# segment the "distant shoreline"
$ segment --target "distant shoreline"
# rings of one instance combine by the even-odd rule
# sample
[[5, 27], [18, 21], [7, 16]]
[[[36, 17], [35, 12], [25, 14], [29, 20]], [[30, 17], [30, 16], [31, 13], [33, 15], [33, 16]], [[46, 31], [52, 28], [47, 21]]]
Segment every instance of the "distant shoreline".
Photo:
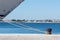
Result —
[[60, 23], [60, 20], [24, 20], [26, 19], [21, 20], [17, 19], [19, 20], [11, 19], [13, 20], [0, 20], [0, 22], [20, 22], [31, 23]]

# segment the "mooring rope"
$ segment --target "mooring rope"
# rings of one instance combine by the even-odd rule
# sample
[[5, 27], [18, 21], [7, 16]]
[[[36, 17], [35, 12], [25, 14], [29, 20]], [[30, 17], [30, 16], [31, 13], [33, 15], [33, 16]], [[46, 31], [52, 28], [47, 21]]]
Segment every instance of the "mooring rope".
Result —
[[47, 33], [45, 31], [39, 30], [35, 28], [33, 28], [30, 26], [25, 25], [21, 23], [15, 22], [15, 24], [10, 22], [5, 22], [14, 26], [21, 27], [25, 29], [32, 30], [39, 32]]

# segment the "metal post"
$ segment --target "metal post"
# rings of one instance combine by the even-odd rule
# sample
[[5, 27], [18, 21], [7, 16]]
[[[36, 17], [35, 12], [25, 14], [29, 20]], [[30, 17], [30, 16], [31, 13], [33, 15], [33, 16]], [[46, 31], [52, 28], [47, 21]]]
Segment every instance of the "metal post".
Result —
[[51, 28], [47, 28], [46, 32], [47, 30], [47, 34], [52, 34], [52, 29]]

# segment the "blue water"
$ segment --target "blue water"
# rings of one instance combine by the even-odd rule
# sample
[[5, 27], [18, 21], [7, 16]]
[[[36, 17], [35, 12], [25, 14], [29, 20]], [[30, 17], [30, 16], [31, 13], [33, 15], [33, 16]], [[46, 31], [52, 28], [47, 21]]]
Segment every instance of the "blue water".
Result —
[[[52, 34], [60, 34], [60, 23], [21, 23], [21, 22], [18, 22], [18, 24], [14, 22], [6, 23], [6, 22], [0, 22], [0, 33], [19, 33], [20, 34], [22, 33], [22, 34], [45, 34], [43, 32], [39, 32], [34, 30], [30, 30], [30, 29], [25, 29], [29, 27], [23, 27], [24, 26], [18, 25], [18, 24], [22, 24], [39, 30], [46, 31], [47, 28], [52, 28]], [[13, 24], [13, 25], [12, 24]], [[18, 26], [17, 25], [18, 25]]]

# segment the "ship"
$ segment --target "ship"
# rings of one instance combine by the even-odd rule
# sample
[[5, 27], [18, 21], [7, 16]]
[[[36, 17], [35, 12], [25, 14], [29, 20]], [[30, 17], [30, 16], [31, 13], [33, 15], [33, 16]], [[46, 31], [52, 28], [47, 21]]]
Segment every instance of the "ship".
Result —
[[0, 0], [0, 19], [3, 19], [4, 18], [12, 11], [25, 0]]

